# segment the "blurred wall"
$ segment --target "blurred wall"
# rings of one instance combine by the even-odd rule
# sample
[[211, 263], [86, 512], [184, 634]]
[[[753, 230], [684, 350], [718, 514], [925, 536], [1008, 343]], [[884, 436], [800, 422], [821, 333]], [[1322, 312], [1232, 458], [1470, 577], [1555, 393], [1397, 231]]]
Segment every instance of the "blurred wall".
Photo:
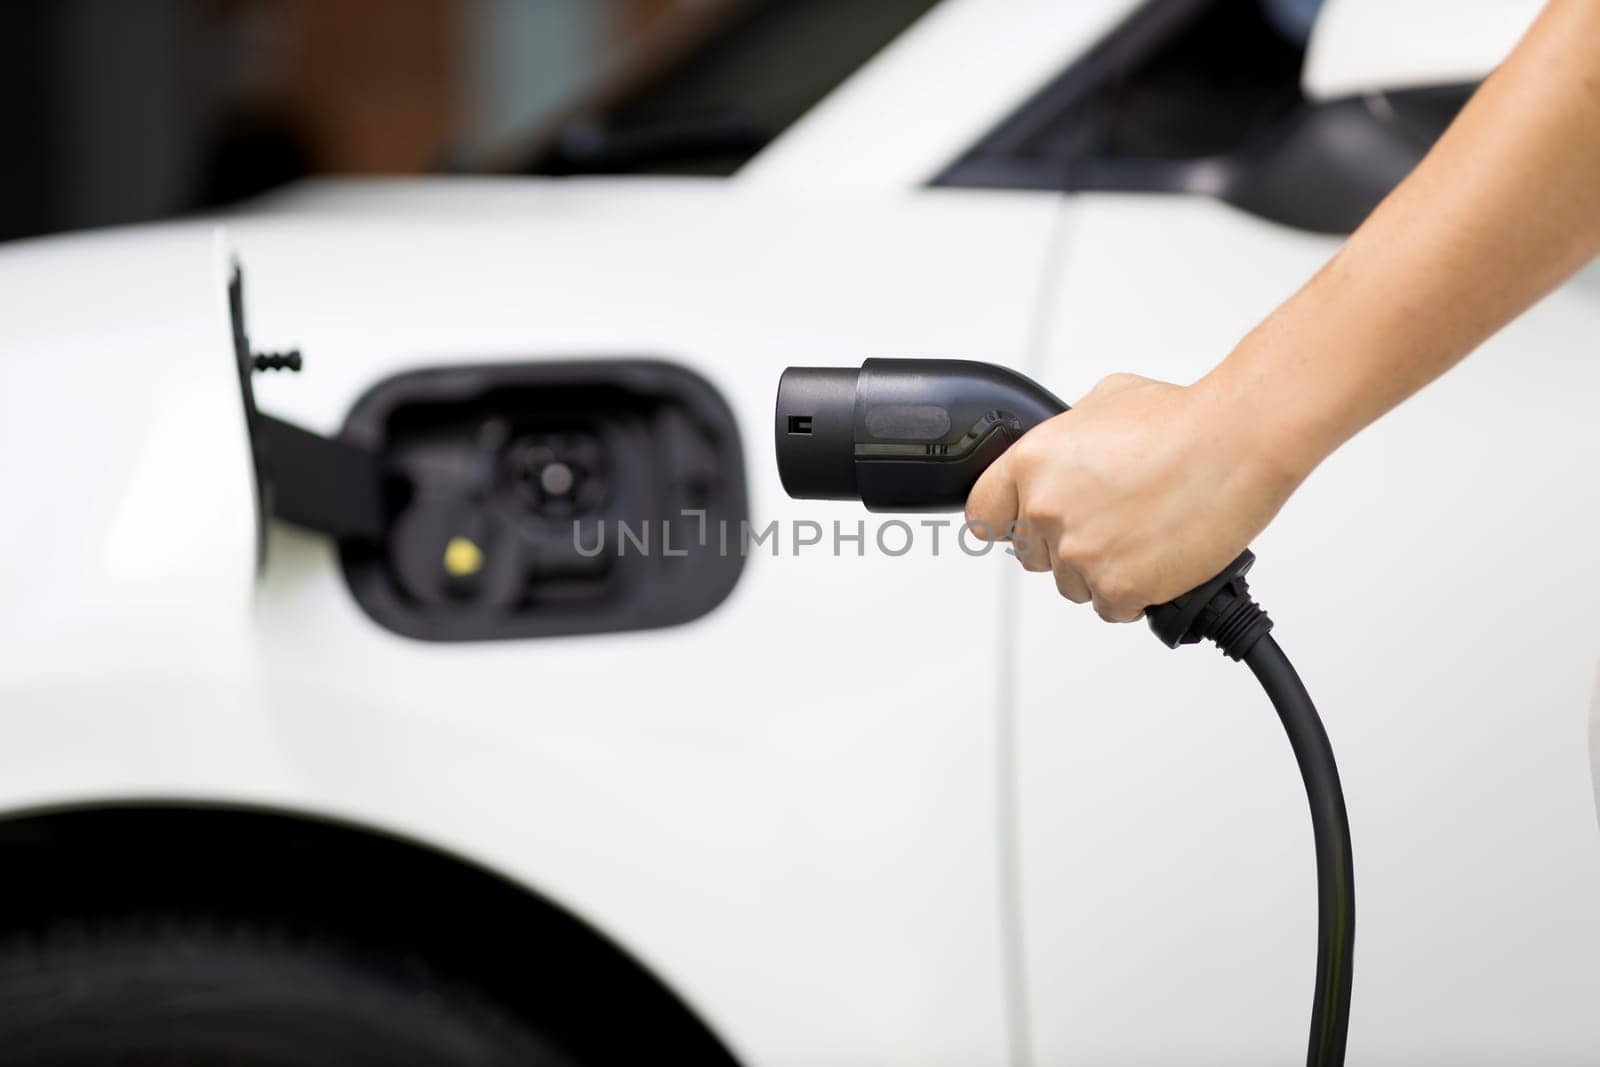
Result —
[[629, 48], [634, 38], [672, 8], [696, 0], [8, 0], [0, 4], [0, 125], [7, 141], [0, 153], [0, 239], [153, 219], [237, 200], [308, 174], [416, 173], [441, 169], [455, 159], [482, 158], [528, 131]]

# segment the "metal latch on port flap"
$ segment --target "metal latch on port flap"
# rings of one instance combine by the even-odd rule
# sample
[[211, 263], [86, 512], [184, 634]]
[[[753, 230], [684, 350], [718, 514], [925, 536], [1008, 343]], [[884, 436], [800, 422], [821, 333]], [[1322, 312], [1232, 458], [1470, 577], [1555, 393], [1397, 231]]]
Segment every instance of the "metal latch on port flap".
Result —
[[233, 338], [258, 485], [262, 519], [275, 518], [342, 540], [380, 540], [386, 535], [390, 517], [385, 500], [385, 471], [377, 453], [342, 440], [329, 438], [257, 409], [252, 382], [256, 372], [299, 372], [304, 364], [299, 350], [262, 354], [252, 351], [244, 323], [242, 274], [236, 263], [228, 284]]

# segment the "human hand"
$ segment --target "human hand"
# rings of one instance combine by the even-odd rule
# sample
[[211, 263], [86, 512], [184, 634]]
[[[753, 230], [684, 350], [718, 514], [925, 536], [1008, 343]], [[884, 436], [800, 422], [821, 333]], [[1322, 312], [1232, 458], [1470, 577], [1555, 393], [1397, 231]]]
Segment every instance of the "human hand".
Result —
[[1262, 530], [1309, 471], [1309, 465], [1298, 465], [1229, 406], [1220, 388], [1206, 381], [1185, 387], [1125, 374], [1107, 376], [1072, 410], [1032, 428], [982, 475], [969, 496], [966, 513], [975, 535], [999, 538], [1015, 522], [1014, 546], [1021, 564], [1030, 571], [1052, 571], [1061, 594], [1075, 603], [1089, 602], [1108, 621], [1127, 622], [1140, 618], [1145, 608], [1173, 599], [1213, 577]]

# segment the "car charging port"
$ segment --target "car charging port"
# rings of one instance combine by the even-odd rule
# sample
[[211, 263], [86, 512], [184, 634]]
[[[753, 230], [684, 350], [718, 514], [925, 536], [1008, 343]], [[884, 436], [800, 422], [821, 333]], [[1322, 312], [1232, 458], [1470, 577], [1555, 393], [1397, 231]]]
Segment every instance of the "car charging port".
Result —
[[[742, 569], [736, 533], [746, 514], [743, 462], [733, 415], [709, 383], [675, 364], [647, 360], [542, 361], [415, 371], [378, 383], [353, 409], [339, 440], [377, 457], [388, 474], [410, 488], [381, 539], [341, 541], [343, 570], [355, 598], [372, 618], [395, 632], [428, 640], [479, 640], [635, 629], [678, 624], [710, 610], [728, 594]], [[733, 538], [715, 536], [732, 527]]]

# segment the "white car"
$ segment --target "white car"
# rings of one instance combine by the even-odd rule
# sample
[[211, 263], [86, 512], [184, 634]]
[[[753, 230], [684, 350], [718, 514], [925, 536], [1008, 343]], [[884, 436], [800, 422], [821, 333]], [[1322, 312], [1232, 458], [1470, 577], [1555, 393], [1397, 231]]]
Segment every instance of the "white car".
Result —
[[[1012, 365], [1071, 399], [1113, 370], [1190, 381], [1311, 273], [1417, 158], [1532, 15], [1531, 3], [1329, 0], [1305, 50], [1246, 3], [1123, 0], [762, 5], [709, 31], [619, 103], [608, 97], [527, 155], [531, 168], [571, 175], [310, 183], [235, 215], [11, 244], [0, 263], [0, 1062], [988, 1064], [1286, 1064], [1302, 1056], [1315, 953], [1314, 870], [1304, 798], [1278, 724], [1247, 672], [1211, 653], [1166, 650], [1139, 627], [1106, 627], [996, 550], [975, 555], [952, 526], [785, 498], [772, 461], [772, 398], [781, 369], [890, 356], [954, 356]], [[1350, 1060], [1364, 1064], [1576, 1064], [1600, 1061], [1600, 866], [1591, 742], [1600, 585], [1600, 469], [1600, 274], [1590, 270], [1323, 466], [1258, 543], [1254, 586], [1323, 712], [1344, 773], [1360, 893]], [[763, 87], [812, 71], [803, 100]]]

